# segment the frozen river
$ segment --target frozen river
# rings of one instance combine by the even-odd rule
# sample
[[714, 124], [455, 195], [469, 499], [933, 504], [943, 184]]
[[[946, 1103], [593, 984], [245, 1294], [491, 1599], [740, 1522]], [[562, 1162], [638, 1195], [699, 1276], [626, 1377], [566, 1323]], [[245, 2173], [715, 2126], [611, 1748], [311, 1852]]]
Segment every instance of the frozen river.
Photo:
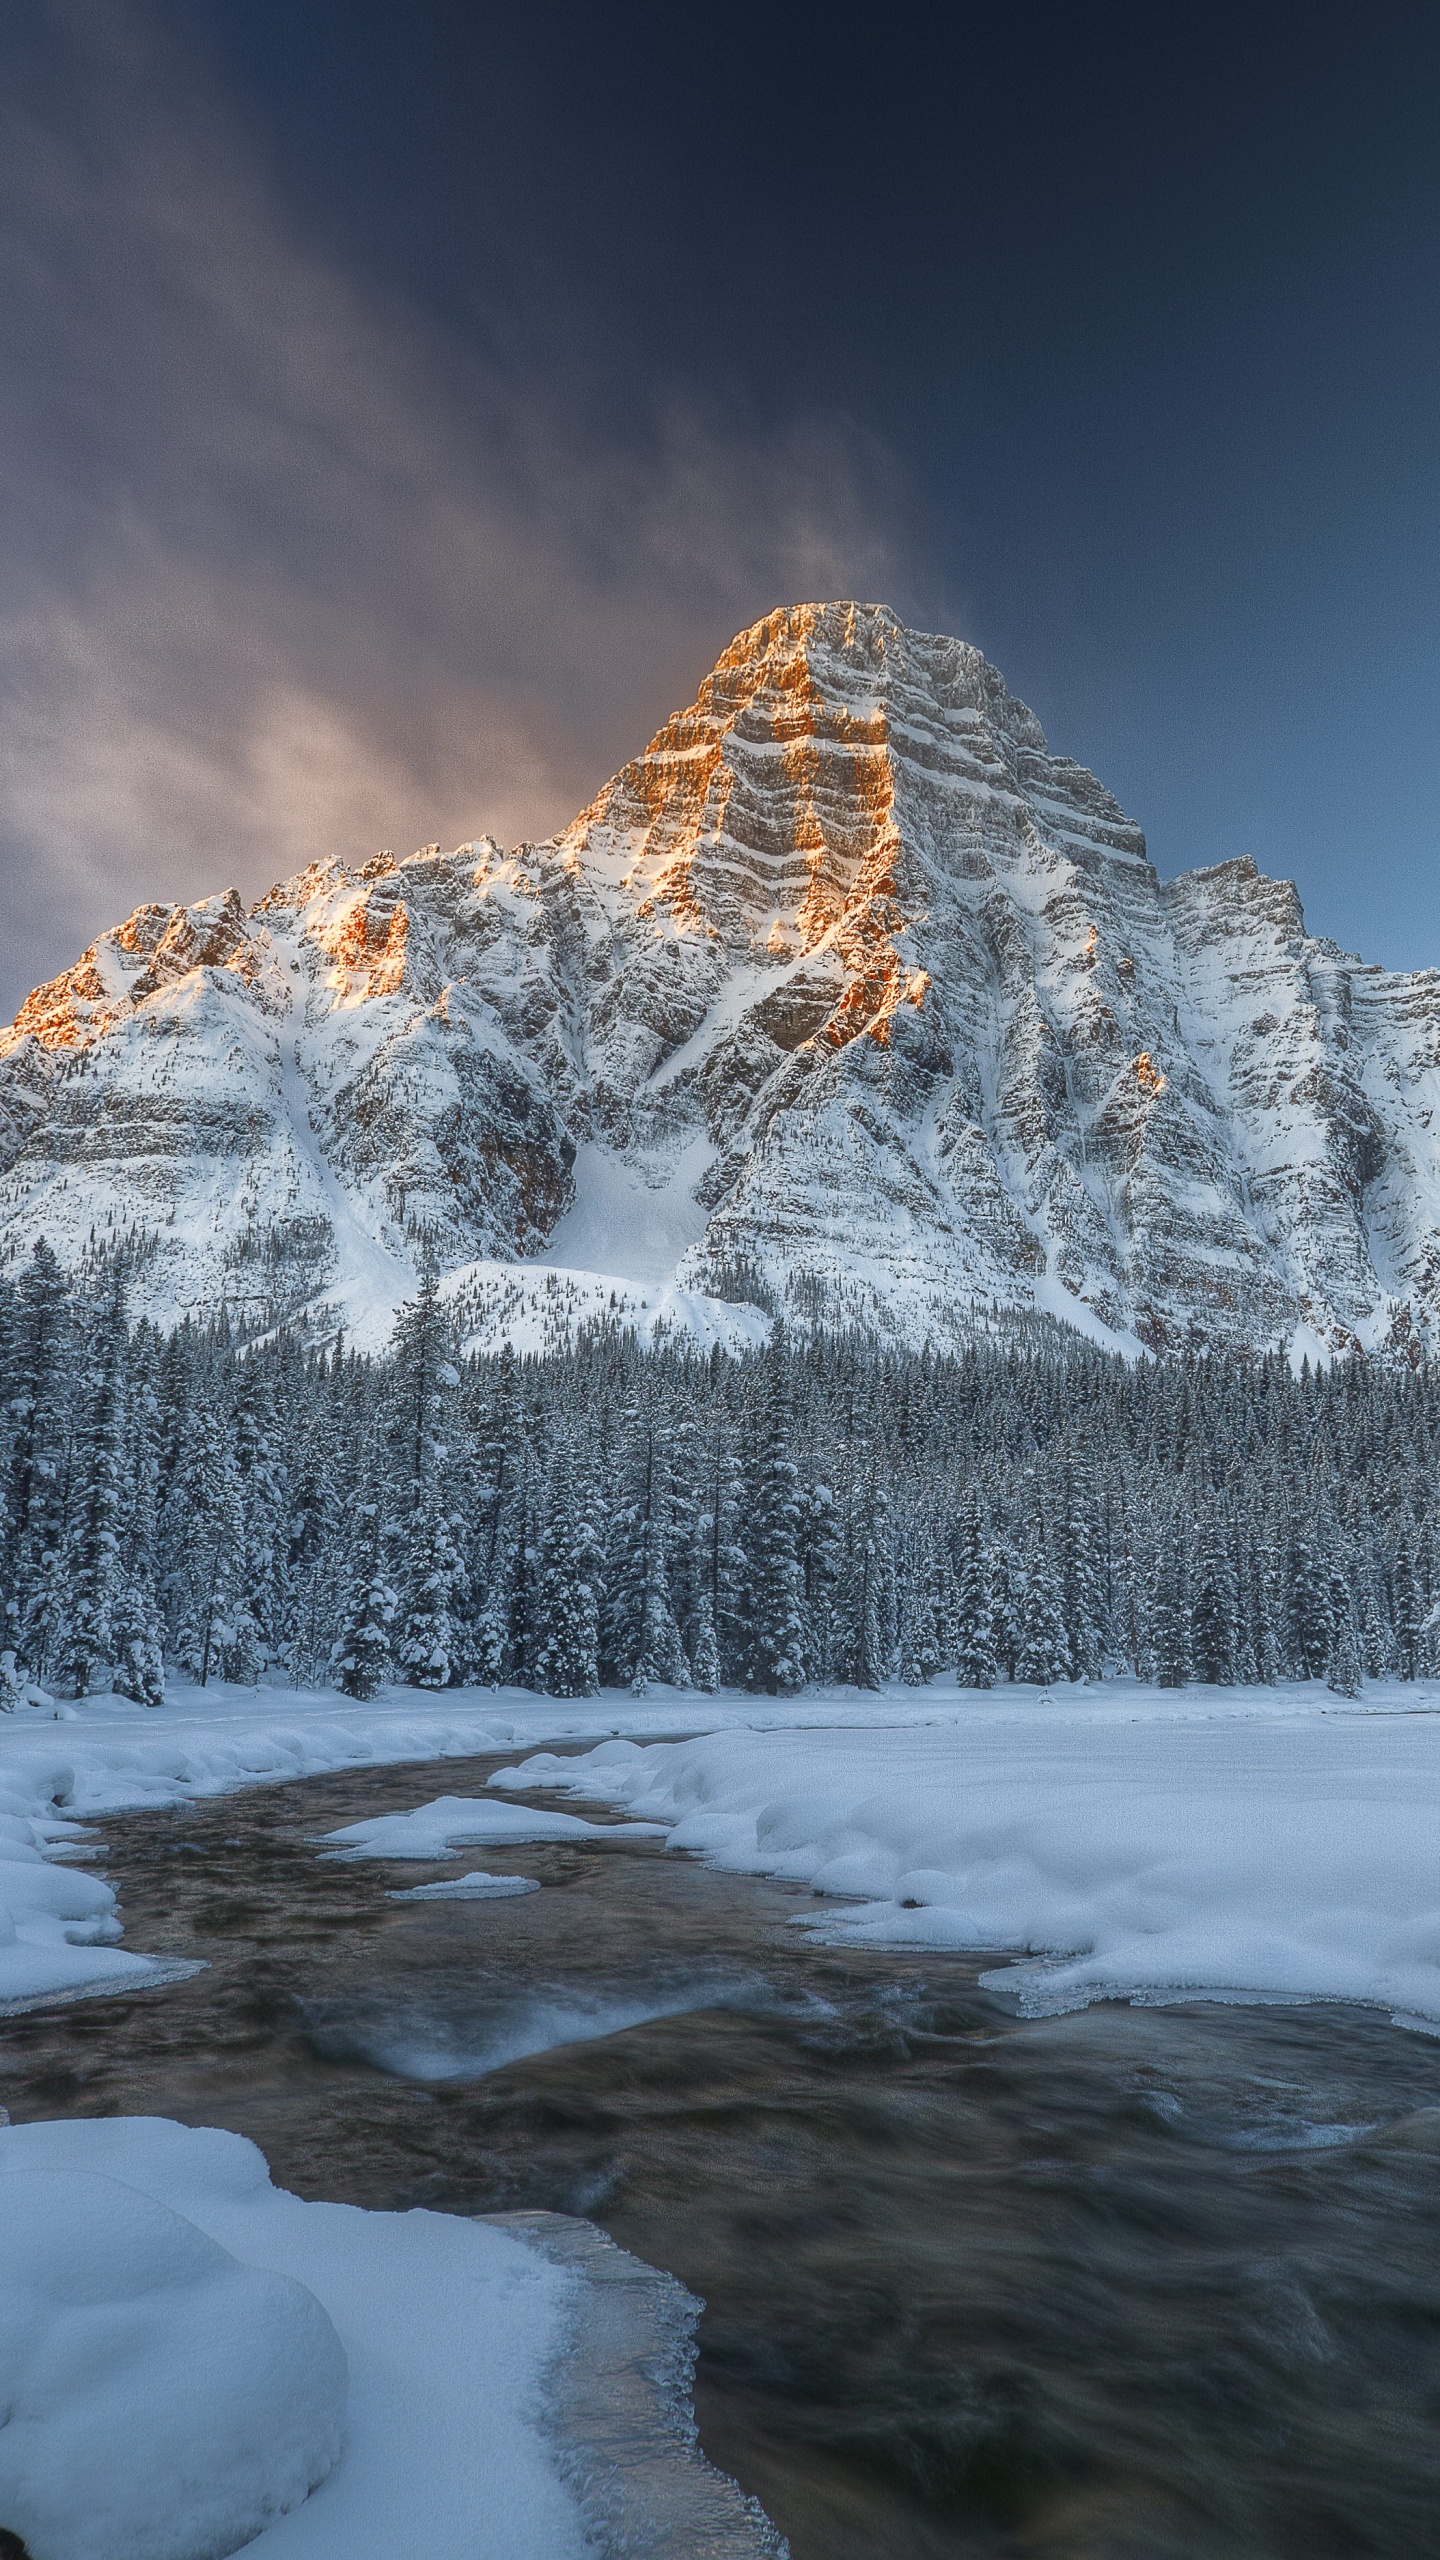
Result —
[[[534, 2205], [582, 2213], [705, 2298], [697, 2404], [705, 2450], [761, 2499], [803, 2560], [1358, 2560], [1433, 2560], [1440, 2384], [1440, 2044], [1357, 2008], [1098, 2006], [1074, 2015], [1020, 2020], [977, 1981], [995, 1956], [815, 1942], [789, 1924], [818, 1907], [808, 1891], [710, 1870], [645, 1838], [574, 1838], [465, 1854], [459, 1865], [538, 1880], [541, 1890], [472, 1901], [391, 1896], [460, 1871], [450, 1863], [336, 1863], [317, 1854], [317, 1835], [433, 1796], [433, 1766], [335, 1774], [103, 1822], [104, 1870], [120, 1891], [129, 1943], [209, 1967], [168, 1987], [0, 2020], [0, 2097], [16, 2118], [137, 2111], [236, 2129], [262, 2145], [277, 2182], [309, 2197], [474, 2214]], [[470, 1796], [514, 1751], [445, 1764], [445, 1791]], [[504, 1799], [556, 1809], [555, 1793]]]

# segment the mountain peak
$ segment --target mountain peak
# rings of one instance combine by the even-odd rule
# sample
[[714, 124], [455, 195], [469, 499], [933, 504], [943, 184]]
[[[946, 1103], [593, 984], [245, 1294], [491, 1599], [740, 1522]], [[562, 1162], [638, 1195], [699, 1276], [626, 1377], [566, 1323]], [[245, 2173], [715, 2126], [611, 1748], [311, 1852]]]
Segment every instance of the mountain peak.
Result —
[[928, 903], [932, 872], [968, 858], [976, 798], [1032, 802], [1038, 789], [1076, 852], [1144, 860], [1144, 839], [1089, 773], [1049, 754], [1039, 724], [977, 649], [947, 636], [913, 632], [885, 605], [833, 602], [785, 607], [738, 635], [701, 685], [694, 703], [665, 722], [643, 754], [621, 770], [558, 841], [565, 854], [603, 866], [637, 896], [642, 914], [666, 914], [677, 928], [717, 933], [730, 950], [783, 962], [832, 947], [850, 979], [874, 981], [875, 1005], [850, 1004], [858, 1029], [888, 1010], [907, 972], [897, 944]]
[[139, 1310], [345, 1324], [376, 1341], [413, 1285], [420, 1236], [433, 1240], [473, 1339], [542, 1341], [605, 1311], [729, 1339], [773, 1307], [791, 1318], [949, 1344], [1044, 1313], [1109, 1344], [1378, 1344], [1440, 1329], [1440, 980], [1370, 970], [1306, 932], [1295, 894], [1237, 859], [1160, 886], [1137, 828], [1087, 770], [1050, 752], [1038, 723], [976, 648], [907, 626], [885, 605], [832, 600], [784, 607], [737, 636], [684, 707], [557, 838], [507, 853], [491, 842], [314, 867], [244, 909], [234, 890], [187, 906], [145, 905], [28, 1001], [0, 1045], [0, 1248], [15, 1255], [43, 1234], [73, 1263], [110, 1246], [129, 1254]]

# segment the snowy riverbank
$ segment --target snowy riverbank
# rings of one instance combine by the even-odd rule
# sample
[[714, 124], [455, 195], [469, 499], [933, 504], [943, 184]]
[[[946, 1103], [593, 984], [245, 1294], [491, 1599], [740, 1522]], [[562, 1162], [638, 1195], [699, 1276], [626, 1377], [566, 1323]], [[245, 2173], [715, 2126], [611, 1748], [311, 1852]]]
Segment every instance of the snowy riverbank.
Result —
[[0, 2002], [158, 1985], [167, 1974], [141, 1951], [121, 1948], [109, 1887], [69, 1862], [87, 1846], [76, 1822], [356, 1766], [425, 1762], [560, 1742], [625, 1742], [592, 1758], [524, 1765], [523, 1784], [564, 1783], [666, 1827], [672, 1845], [857, 1900], [825, 1926], [883, 1943], [1023, 1949], [1040, 1963], [996, 1975], [1029, 2008], [1067, 2006], [1111, 1992], [1148, 1997], [1187, 1988], [1260, 1996], [1366, 1999], [1440, 2022], [1440, 1683], [1370, 1683], [1361, 1702], [1341, 1701], [1322, 1686], [1162, 1691], [1126, 1681], [1075, 1689], [959, 1691], [951, 1684], [776, 1699], [670, 1692], [558, 1702], [526, 1691], [387, 1692], [363, 1707], [326, 1692], [180, 1688], [162, 1710], [93, 1699], [61, 1723], [22, 1713], [0, 1720]]
[[[184, 1690], [156, 1712], [97, 1699], [60, 1722], [20, 1713], [0, 1725], [0, 1995], [13, 2005], [165, 1983], [168, 1970], [120, 1936], [111, 1889], [74, 1859], [104, 1854], [87, 1821], [342, 1769], [419, 1764], [397, 1789], [403, 1806], [332, 1833], [331, 1856], [410, 1862], [591, 1825], [514, 1805], [519, 1790], [565, 1788], [726, 1868], [791, 1878], [830, 1898], [810, 1926], [870, 1946], [996, 1948], [992, 1986], [1033, 2015], [1105, 1997], [1333, 1998], [1381, 2003], [1406, 2024], [1440, 2026], [1440, 1684], [1375, 1684], [1357, 1704], [1318, 1688], [1164, 1692], [1122, 1682], [1083, 1690], [960, 1692], [948, 1686], [782, 1699], [614, 1694], [563, 1704], [525, 1692], [387, 1693], [362, 1708], [328, 1693]], [[577, 2275], [509, 2232], [426, 2211], [395, 2215], [302, 2201], [271, 2188], [258, 2152], [235, 2136], [124, 2118], [0, 2129], [0, 2241], [21, 2227], [20, 2181], [107, 2178], [168, 2208], [233, 2260], [194, 2277], [243, 2293], [248, 2268], [284, 2275], [314, 2294], [349, 2361], [345, 2451], [317, 2488], [248, 2547], [284, 2560], [383, 2560], [420, 2540], [436, 2560], [471, 2549], [478, 2513], [503, 2560], [561, 2560], [588, 2547], [592, 2408]], [[509, 1750], [515, 1759], [478, 1801], [438, 1794], [434, 1763]], [[642, 2487], [666, 2426], [642, 2410], [631, 2429]], [[736, 2509], [737, 2548], [773, 2548], [760, 2521]], [[39, 2448], [41, 2479], [66, 2492], [72, 2468]], [[59, 2435], [85, 2417], [58, 2406], [37, 2414]], [[145, 2330], [144, 2283], [124, 2319]], [[58, 2316], [39, 2288], [34, 2318]]]
[[[148, 2118], [114, 2118], [0, 2128], [0, 2264], [6, 2274], [0, 2350], [12, 2423], [0, 2430], [0, 2519], [41, 2551], [181, 2556], [246, 2547], [262, 2560], [388, 2560], [423, 2550], [427, 2560], [470, 2560], [481, 2517], [486, 2549], [508, 2560], [578, 2560], [589, 2547], [579, 2506], [552, 2461], [541, 2421], [549, 2364], [563, 2351], [581, 2287], [576, 2277], [512, 2235], [446, 2214], [372, 2212], [296, 2198], [272, 2187], [260, 2151], [235, 2134]], [[330, 2428], [339, 2335], [343, 2446], [324, 2445], [322, 2482], [298, 2504], [314, 2469], [274, 2460], [274, 2434], [303, 2435], [313, 2397]], [[275, 2308], [243, 2270], [289, 2278], [279, 2300], [301, 2335], [281, 2334], [286, 2406], [276, 2408]], [[103, 2209], [100, 2243], [80, 2270], [69, 2267], [65, 2243], [87, 2198]], [[219, 2245], [188, 2286], [213, 2324], [209, 2338], [183, 2336], [190, 2259], [202, 2259], [196, 2232]], [[146, 2216], [140, 2197], [167, 2210]]]
[[516, 1789], [559, 1786], [666, 1825], [668, 1842], [728, 1869], [790, 1879], [847, 1901], [812, 1924], [823, 1937], [872, 1945], [1022, 1951], [982, 1979], [1029, 2015], [1049, 2015], [1105, 1998], [1342, 1999], [1387, 2007], [1399, 2022], [1440, 2030], [1440, 1711], [1412, 1688], [1401, 1713], [1389, 1693], [1366, 1708], [1241, 1692], [1202, 1698], [1139, 1692], [1122, 1701], [1052, 1704], [1025, 1714], [990, 1702], [931, 1726], [803, 1734], [732, 1731], [670, 1746], [610, 1741], [579, 1759], [536, 1754], [493, 1781]]

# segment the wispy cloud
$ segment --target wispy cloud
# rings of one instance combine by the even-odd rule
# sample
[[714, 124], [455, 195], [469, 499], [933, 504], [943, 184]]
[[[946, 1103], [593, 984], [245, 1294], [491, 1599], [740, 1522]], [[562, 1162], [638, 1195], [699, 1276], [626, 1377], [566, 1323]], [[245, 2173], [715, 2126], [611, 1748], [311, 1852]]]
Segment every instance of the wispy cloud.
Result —
[[39, 13], [66, 59], [63, 112], [16, 96], [0, 116], [0, 377], [5, 407], [0, 526], [8, 565], [0, 611], [0, 889], [5, 905], [0, 1011], [141, 897], [260, 887], [309, 859], [491, 831], [510, 841], [560, 824], [694, 682], [731, 631], [792, 596], [898, 590], [887, 461], [841, 420], [803, 419], [762, 435], [711, 399], [629, 385], [633, 434], [623, 444], [600, 427], [579, 383], [477, 352], [331, 264], [306, 240], [213, 97], [134, 10], [58, 0]]

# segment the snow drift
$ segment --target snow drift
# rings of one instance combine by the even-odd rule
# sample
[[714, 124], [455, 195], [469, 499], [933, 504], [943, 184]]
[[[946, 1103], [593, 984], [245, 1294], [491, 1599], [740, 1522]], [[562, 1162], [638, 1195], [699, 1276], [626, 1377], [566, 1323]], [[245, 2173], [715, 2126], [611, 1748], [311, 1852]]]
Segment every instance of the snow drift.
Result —
[[340, 2451], [347, 2376], [345, 2357], [331, 2322], [314, 2297], [290, 2277], [244, 2266], [183, 2216], [112, 2177], [74, 2170], [6, 2165], [23, 2141], [0, 2151], [0, 2520], [23, 2539], [34, 2560], [222, 2560], [303, 2499], [332, 2469]]
[[[478, 2533], [491, 2560], [582, 2560], [587, 2538], [540, 2431], [544, 2375], [564, 2340], [576, 2281], [504, 2234], [455, 2216], [306, 2203], [271, 2186], [263, 2155], [241, 2136], [152, 2118], [42, 2122], [0, 2129], [0, 2410], [0, 2524], [23, 2534], [34, 2560], [218, 2560], [241, 2544], [263, 2560], [474, 2560]], [[340, 2444], [348, 2359], [348, 2416]]]
[[792, 1734], [735, 1732], [645, 1747], [614, 1739], [576, 1760], [542, 1752], [494, 1779], [497, 1786], [561, 1786], [667, 1823], [669, 1846], [698, 1852], [722, 1867], [790, 1879], [852, 1902], [811, 1924], [848, 1943], [1020, 1951], [1023, 1959], [983, 1977], [1030, 2016], [1077, 2008], [1103, 1996], [1334, 1999], [1380, 2004], [1407, 2020], [1440, 2023], [1440, 1716], [1259, 1711], [1190, 1717], [1140, 1693], [1129, 1714], [1086, 1707], [983, 1709], [927, 1729]]

